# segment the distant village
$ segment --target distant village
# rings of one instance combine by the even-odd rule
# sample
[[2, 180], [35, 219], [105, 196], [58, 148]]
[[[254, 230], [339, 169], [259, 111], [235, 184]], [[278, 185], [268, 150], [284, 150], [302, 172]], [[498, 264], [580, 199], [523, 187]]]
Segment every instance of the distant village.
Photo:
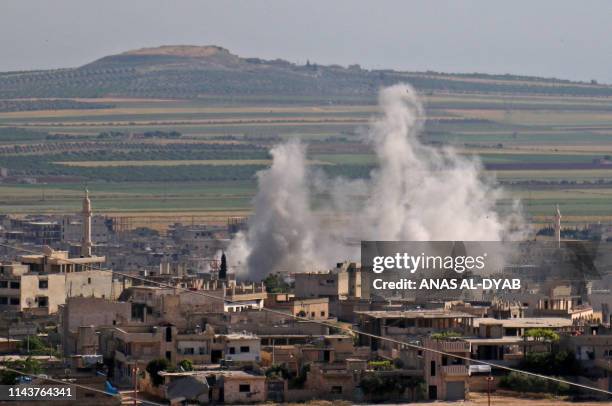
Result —
[[[228, 403], [297, 402], [319, 399], [361, 402], [455, 401], [469, 399], [472, 393], [497, 391], [538, 392], [607, 401], [607, 394], [509, 371], [510, 367], [546, 376], [557, 376], [587, 386], [609, 391], [612, 387], [612, 334], [610, 313], [612, 274], [604, 274], [597, 284], [587, 282], [580, 284], [556, 282], [522, 272], [525, 288], [509, 297], [491, 290], [476, 298], [447, 295], [432, 297], [385, 297], [371, 288], [370, 275], [354, 260], [339, 258], [336, 267], [307, 272], [298, 269], [270, 273], [265, 280], [248, 281], [236, 276], [233, 259], [225, 253], [233, 235], [247, 226], [244, 220], [230, 220], [225, 227], [200, 224], [175, 224], [160, 232], [144, 228], [128, 229], [109, 217], [94, 214], [89, 194], [84, 193], [81, 212], [71, 215], [1, 216], [0, 273], [0, 361], [11, 369], [0, 369], [2, 384], [25, 384], [53, 379], [79, 385], [76, 397], [101, 404], [119, 404], [126, 396], [171, 405]], [[557, 240], [563, 238], [559, 211], [552, 216], [550, 231], [543, 234]], [[603, 234], [600, 224], [595, 234]]]

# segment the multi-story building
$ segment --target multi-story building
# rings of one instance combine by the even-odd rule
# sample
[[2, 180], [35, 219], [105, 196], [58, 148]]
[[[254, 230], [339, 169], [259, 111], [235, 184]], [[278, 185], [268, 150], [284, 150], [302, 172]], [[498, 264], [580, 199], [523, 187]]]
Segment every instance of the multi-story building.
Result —
[[[462, 333], [471, 333], [473, 324], [474, 316], [468, 313], [446, 310], [427, 309], [423, 310], [393, 311], [370, 311], [358, 312], [360, 330], [367, 333], [396, 340], [412, 340], [427, 336], [433, 333], [448, 331], [454, 331]], [[372, 350], [387, 349], [393, 347], [389, 342], [383, 339], [360, 335], [361, 344], [370, 346]]]
[[450, 354], [446, 355], [431, 351], [424, 351], [424, 374], [427, 387], [427, 395], [429, 400], [441, 400], [452, 401], [465, 399], [469, 391], [468, 376], [468, 366], [465, 359], [453, 357], [452, 355], [469, 358], [470, 354], [470, 344], [464, 341], [426, 338], [423, 343], [424, 347]]

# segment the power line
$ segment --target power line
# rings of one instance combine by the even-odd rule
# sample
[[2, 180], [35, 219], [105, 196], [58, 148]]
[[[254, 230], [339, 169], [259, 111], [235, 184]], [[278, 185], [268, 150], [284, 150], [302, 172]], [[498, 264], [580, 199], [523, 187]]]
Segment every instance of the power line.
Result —
[[[313, 320], [308, 318], [274, 309], [261, 307], [260, 310], [286, 317], [288, 316], [295, 319], [328, 327], [337, 328], [351, 333], [378, 339], [402, 346], [438, 354], [488, 366], [495, 368], [561, 383], [610, 395], [612, 395], [612, 391], [602, 389], [554, 377], [544, 375], [502, 365], [487, 361], [479, 360], [419, 345], [354, 329], [346, 326], [318, 320]], [[179, 287], [161, 282], [139, 277], [108, 269], [98, 269], [107, 272], [147, 283], [155, 284], [159, 286], [181, 291], [225, 302], [231, 304], [241, 304], [237, 301], [229, 300], [223, 297], [205, 293], [201, 291], [194, 291], [187, 288]], [[40, 255], [38, 252], [19, 247], [4, 244], [0, 244], [1, 246], [21, 251]], [[61, 259], [64, 261], [79, 264], [79, 263], [70, 259]]]

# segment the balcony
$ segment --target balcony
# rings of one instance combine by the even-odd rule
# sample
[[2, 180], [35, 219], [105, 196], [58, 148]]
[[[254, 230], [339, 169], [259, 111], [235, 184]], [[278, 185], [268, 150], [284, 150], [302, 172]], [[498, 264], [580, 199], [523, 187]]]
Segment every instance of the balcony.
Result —
[[443, 376], [452, 377], [467, 377], [468, 375], [468, 367], [465, 365], [447, 365], [441, 367], [441, 371]]
[[425, 347], [451, 353], [470, 353], [470, 343], [465, 341], [459, 340], [439, 340], [428, 338], [424, 342]]

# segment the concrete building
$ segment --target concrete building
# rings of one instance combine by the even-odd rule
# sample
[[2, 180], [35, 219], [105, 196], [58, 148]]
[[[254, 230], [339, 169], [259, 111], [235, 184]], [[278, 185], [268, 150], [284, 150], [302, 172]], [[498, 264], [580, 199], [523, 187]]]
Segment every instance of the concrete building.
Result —
[[244, 332], [216, 336], [217, 340], [221, 340], [224, 344], [225, 362], [231, 362], [232, 364], [241, 363], [255, 363], [261, 361], [261, 350], [260, 346], [261, 342], [259, 337], [254, 335]]
[[[427, 387], [428, 400], [438, 400], [453, 401], [466, 399], [469, 392], [468, 377], [469, 376], [467, 362], [462, 359], [429, 351], [424, 351], [425, 379]], [[453, 354], [463, 357], [470, 357], [470, 346], [467, 342], [456, 340], [440, 340], [428, 338], [424, 340], [423, 345], [428, 348]]]
[[[448, 331], [454, 331], [464, 334], [472, 331], [474, 316], [467, 313], [455, 311], [432, 309], [424, 310], [392, 311], [372, 311], [358, 312], [360, 330], [371, 334], [404, 341], [427, 336], [433, 333]], [[388, 341], [361, 335], [360, 344], [370, 346], [372, 350], [387, 349], [392, 347]]]
[[329, 318], [329, 299], [325, 297], [323, 298], [296, 299], [293, 295], [285, 294], [270, 294], [265, 303], [266, 307], [285, 311], [289, 314], [301, 317], [317, 320], [325, 320]]
[[79, 296], [107, 298], [115, 298], [112, 273], [98, 269], [89, 270], [89, 266], [99, 266], [103, 261], [104, 257], [80, 258], [75, 259], [69, 258], [66, 251], [55, 251], [45, 246], [43, 255], [25, 255], [21, 257], [19, 263], [0, 264], [0, 309], [33, 312], [37, 314], [53, 314], [57, 312], [59, 306], [65, 303], [66, 298]]
[[[108, 299], [87, 297], [73, 297], [67, 299], [66, 303], [59, 306], [58, 318], [59, 332], [61, 337], [62, 351], [65, 356], [89, 354], [95, 354], [97, 349], [97, 338], [94, 334], [104, 328], [112, 328], [113, 326], [129, 324], [131, 321], [131, 307], [130, 303], [113, 301]], [[87, 341], [82, 335], [86, 334], [91, 336], [90, 330], [93, 331], [96, 343], [87, 345], [83, 345]], [[91, 348], [95, 352], [89, 352]]]

